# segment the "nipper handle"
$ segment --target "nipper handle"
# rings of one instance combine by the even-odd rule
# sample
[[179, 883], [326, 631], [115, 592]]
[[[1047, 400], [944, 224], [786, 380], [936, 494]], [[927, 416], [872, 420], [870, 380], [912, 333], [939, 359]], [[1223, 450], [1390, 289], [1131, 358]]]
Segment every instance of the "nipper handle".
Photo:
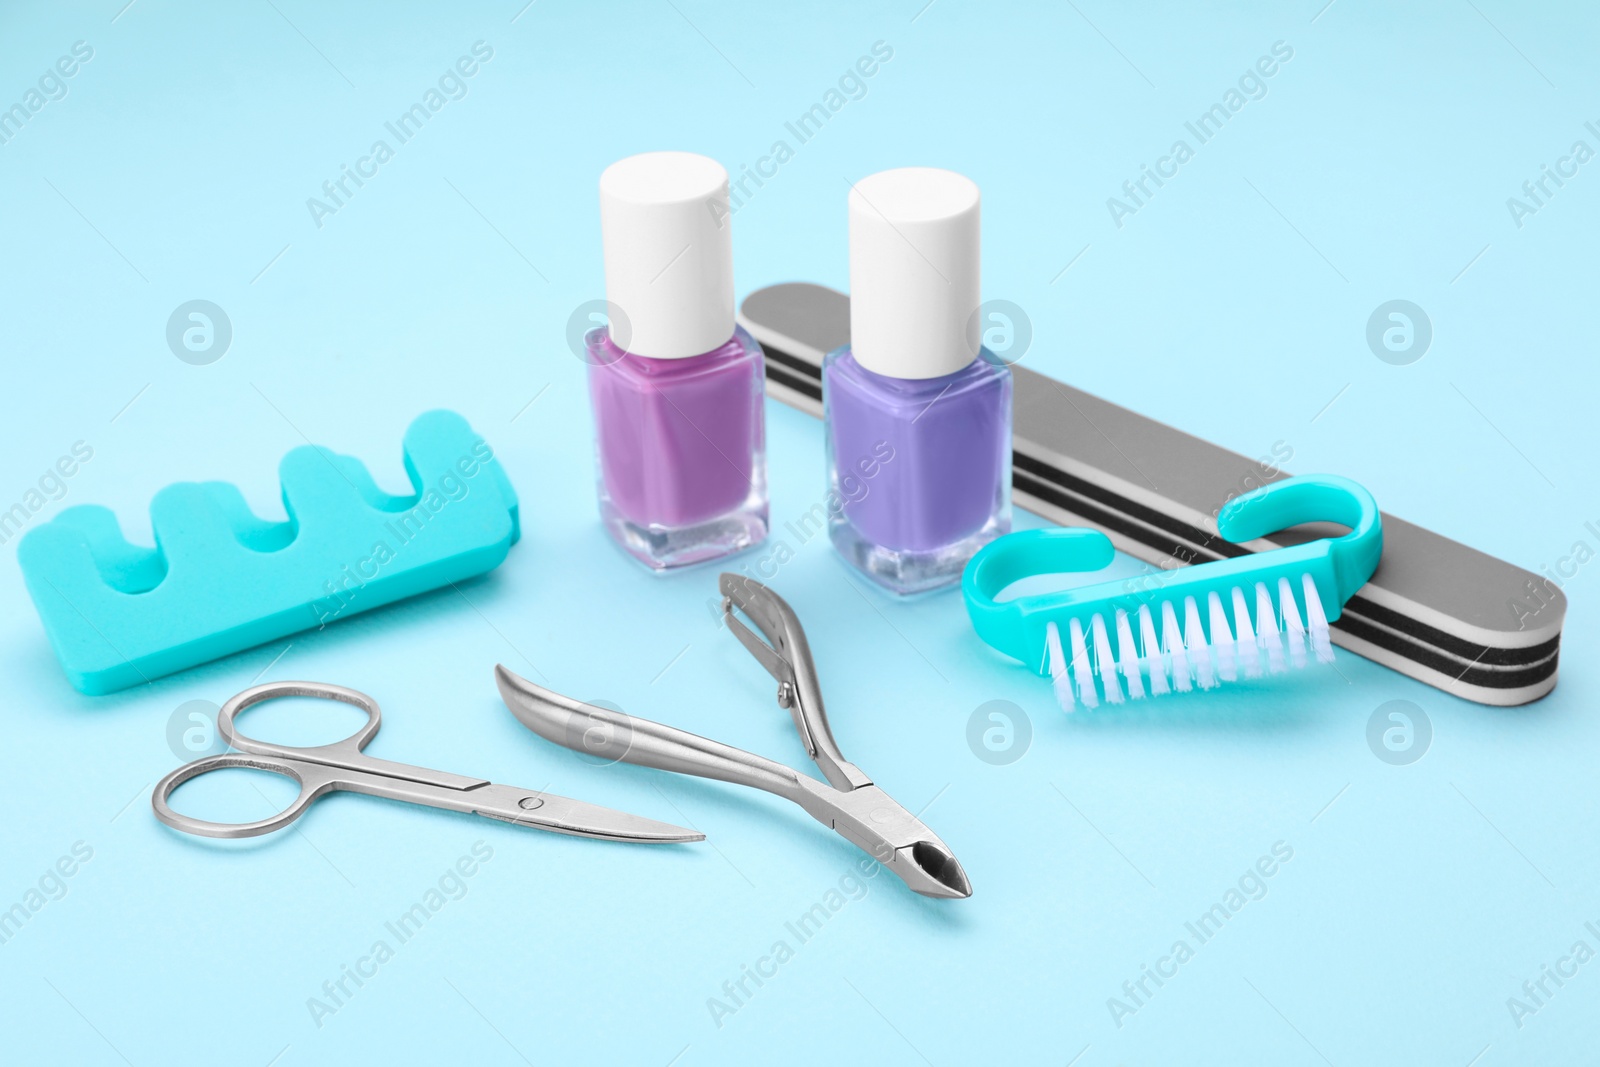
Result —
[[[741, 574], [725, 572], [719, 576], [719, 589], [723, 595], [723, 618], [728, 628], [778, 682], [778, 704], [788, 709], [809, 755], [833, 787], [846, 791], [873, 783], [860, 769], [845, 759], [831, 732], [807, 639], [795, 612], [781, 597], [765, 586]], [[755, 624], [765, 642], [733, 615], [736, 608]]]
[[506, 705], [524, 725], [551, 742], [607, 762], [621, 762], [719, 780], [760, 789], [799, 803], [802, 796], [799, 775], [792, 769], [755, 754], [666, 725], [586, 703], [546, 689], [498, 665], [495, 669], [496, 684]]

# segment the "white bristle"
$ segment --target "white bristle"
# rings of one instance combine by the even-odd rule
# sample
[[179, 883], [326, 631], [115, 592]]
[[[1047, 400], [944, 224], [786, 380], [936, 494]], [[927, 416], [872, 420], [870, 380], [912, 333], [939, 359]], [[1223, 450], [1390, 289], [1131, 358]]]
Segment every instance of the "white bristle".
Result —
[[1255, 633], [1252, 625], [1247, 602], [1243, 589], [1236, 586], [1231, 591], [1231, 599], [1234, 614], [1237, 652], [1245, 677], [1254, 678], [1261, 676], [1261, 667]]
[[[1320, 663], [1333, 661], [1330, 626], [1311, 574], [1300, 577], [1304, 607], [1296, 600], [1292, 579], [1278, 578], [1275, 591], [1263, 581], [1232, 587], [1226, 595], [1208, 592], [1204, 610], [1194, 595], [1184, 596], [1181, 609], [1174, 601], [1138, 605], [1136, 622], [1126, 609], [1118, 608], [1109, 616], [1098, 612], [1068, 619], [1069, 636], [1064, 638], [1054, 621], [1046, 624], [1042, 670], [1050, 676], [1056, 699], [1065, 712], [1128, 700], [1214, 687], [1223, 682], [1306, 666], [1308, 648]], [[1202, 619], [1209, 617], [1209, 637]]]
[[1235, 657], [1235, 640], [1219, 594], [1213, 591], [1208, 594], [1210, 633], [1210, 644], [1216, 658], [1218, 676], [1224, 681], [1234, 681], [1237, 677]]
[[1211, 689], [1216, 683], [1213, 668], [1213, 650], [1207, 643], [1197, 603], [1193, 596], [1185, 597], [1185, 642], [1186, 650], [1194, 668], [1196, 682], [1201, 689]]
[[1188, 692], [1192, 689], [1190, 669], [1175, 608], [1171, 602], [1162, 602], [1162, 610], [1163, 648], [1165, 657], [1170, 660], [1172, 683], [1177, 692]]
[[1150, 692], [1153, 697], [1166, 694], [1169, 690], [1167, 679], [1167, 666], [1158, 640], [1151, 610], [1147, 604], [1141, 604], [1138, 611], [1141, 646], [1144, 652], [1144, 665], [1149, 675]]
[[1117, 678], [1115, 662], [1113, 658], [1105, 621], [1101, 614], [1095, 613], [1091, 619], [1091, 624], [1096, 670], [1099, 676], [1105, 699], [1110, 704], [1119, 704], [1123, 702], [1123, 693]]
[[1072, 682], [1069, 675], [1067, 661], [1062, 649], [1059, 632], [1055, 622], [1051, 621], [1046, 626], [1046, 655], [1048, 671], [1052, 681], [1053, 691], [1062, 710], [1070, 713], [1075, 709], [1075, 703], [1072, 691]]
[[1291, 667], [1298, 669], [1305, 665], [1306, 654], [1305, 645], [1306, 636], [1300, 613], [1293, 594], [1292, 586], [1287, 578], [1280, 578], [1278, 585], [1279, 600], [1282, 611]]
[[1078, 687], [1079, 700], [1085, 708], [1092, 709], [1098, 707], [1098, 695], [1095, 687], [1083, 630], [1080, 621], [1076, 618], [1071, 618], [1069, 628], [1072, 651], [1072, 671]]
[[1285, 671], [1284, 656], [1277, 619], [1270, 592], [1264, 583], [1258, 582], [1256, 586], [1257, 622], [1257, 643], [1267, 654], [1269, 672], [1275, 674]]
[[1331, 663], [1334, 658], [1328, 622], [1313, 580], [1310, 574], [1302, 575], [1302, 581], [1306, 604], [1307, 627], [1312, 648], [1318, 661], [1324, 663]]
[[1125, 611], [1119, 608], [1115, 614], [1115, 622], [1117, 637], [1118, 666], [1128, 687], [1128, 695], [1130, 699], [1142, 699], [1145, 694], [1139, 662], [1138, 650], [1135, 644], [1130, 622]]

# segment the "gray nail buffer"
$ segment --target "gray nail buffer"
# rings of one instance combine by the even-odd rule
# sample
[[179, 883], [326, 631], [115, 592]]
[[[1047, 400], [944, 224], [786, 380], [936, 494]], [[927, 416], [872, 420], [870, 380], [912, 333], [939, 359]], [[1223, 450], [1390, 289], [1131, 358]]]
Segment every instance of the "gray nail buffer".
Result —
[[[1017, 365], [1015, 371], [1014, 496], [1015, 504], [1059, 523], [1091, 526], [1105, 532], [1119, 549], [1154, 565], [1171, 566], [1241, 555], [1336, 532], [1338, 528], [1305, 526], [1240, 546], [1218, 538], [1213, 517], [1227, 498], [1286, 474]], [[1479, 703], [1507, 706], [1533, 702], [1555, 686], [1565, 596], [1546, 579], [1384, 512], [1384, 557], [1373, 579], [1351, 599], [1334, 627], [1335, 644], [1452, 694]], [[849, 299], [837, 290], [791, 282], [758, 290], [743, 301], [738, 320], [765, 348], [768, 395], [815, 415], [822, 413], [820, 367], [824, 354], [849, 341]]]

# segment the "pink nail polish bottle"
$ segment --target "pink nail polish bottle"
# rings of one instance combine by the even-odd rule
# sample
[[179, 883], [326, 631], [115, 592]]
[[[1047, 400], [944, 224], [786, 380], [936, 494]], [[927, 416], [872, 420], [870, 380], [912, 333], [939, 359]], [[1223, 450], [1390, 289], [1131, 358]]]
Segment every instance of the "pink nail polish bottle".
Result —
[[655, 152], [628, 157], [605, 169], [599, 183], [609, 325], [589, 331], [585, 338], [596, 432], [599, 504], [605, 529], [626, 552], [659, 572], [730, 555], [763, 541], [769, 526], [764, 447], [764, 369], [760, 345], [735, 322], [727, 172], [715, 160], [685, 152]]

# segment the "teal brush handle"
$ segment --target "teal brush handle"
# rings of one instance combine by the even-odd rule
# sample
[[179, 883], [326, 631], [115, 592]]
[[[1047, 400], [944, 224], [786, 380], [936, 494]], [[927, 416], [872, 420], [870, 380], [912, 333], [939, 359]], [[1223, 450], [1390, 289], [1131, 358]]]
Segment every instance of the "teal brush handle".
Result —
[[1328, 521], [1351, 527], [1347, 535], [1048, 594], [1025, 596], [1002, 602], [995, 599], [1010, 584], [1035, 575], [1099, 570], [1109, 564], [1114, 554], [1110, 540], [1098, 532], [1080, 528], [1052, 528], [1013, 533], [990, 543], [972, 558], [963, 575], [963, 594], [974, 628], [986, 643], [1043, 673], [1047, 625], [1053, 621], [1064, 630], [1071, 617], [1084, 621], [1097, 612], [1110, 622], [1119, 608], [1132, 616], [1142, 607], [1194, 597], [1202, 606], [1212, 591], [1226, 599], [1236, 587], [1251, 589], [1258, 582], [1275, 591], [1282, 577], [1297, 591], [1303, 576], [1310, 575], [1329, 621], [1337, 618], [1345, 602], [1372, 577], [1382, 552], [1382, 529], [1376, 502], [1361, 485], [1343, 477], [1306, 475], [1282, 480], [1230, 501], [1217, 516], [1218, 534], [1236, 544], [1307, 522]]
[[1042, 574], [1087, 572], [1103, 569], [1114, 560], [1114, 546], [1104, 534], [1088, 528], [1062, 527], [1013, 532], [992, 542], [973, 556], [962, 574], [963, 597], [974, 629], [987, 644], [1042, 671], [1046, 622], [1042, 614], [1055, 611], [1064, 593], [1022, 597], [1001, 603], [994, 597], [1017, 581]]
[[[1332, 475], [1305, 475], [1285, 479], [1231, 500], [1219, 513], [1217, 523], [1220, 536], [1233, 543], [1243, 543], [1304, 523], [1326, 521], [1350, 527], [1350, 532], [1339, 537], [1320, 539], [1298, 548], [1319, 547], [1330, 563], [1332, 571], [1325, 601], [1330, 621], [1337, 617], [1344, 603], [1373, 577], [1382, 553], [1383, 539], [1379, 509], [1373, 497], [1363, 486], [1349, 479]], [[1245, 559], [1259, 559], [1297, 550], [1292, 548], [1270, 550]], [[1319, 581], [1319, 593], [1325, 592]]]

